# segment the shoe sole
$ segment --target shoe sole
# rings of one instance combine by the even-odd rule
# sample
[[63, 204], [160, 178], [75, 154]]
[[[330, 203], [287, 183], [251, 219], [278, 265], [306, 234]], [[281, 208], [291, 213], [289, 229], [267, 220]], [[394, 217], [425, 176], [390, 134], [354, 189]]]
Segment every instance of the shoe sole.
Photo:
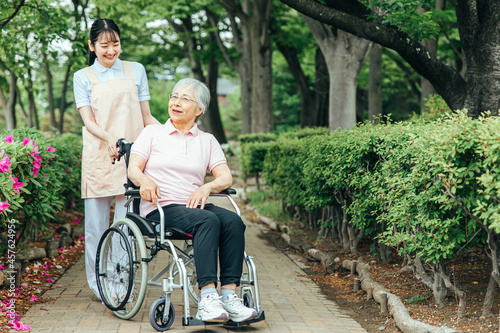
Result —
[[229, 319], [234, 322], [242, 322], [246, 321], [251, 320], [257, 317], [258, 315], [257, 313], [253, 313], [250, 317], [242, 318], [232, 318], [230, 315]]
[[217, 318], [207, 319], [205, 320], [198, 316], [196, 316], [197, 319], [205, 322], [215, 322], [219, 323], [219, 322], [221, 323], [226, 322], [230, 319], [228, 317], [224, 318]]

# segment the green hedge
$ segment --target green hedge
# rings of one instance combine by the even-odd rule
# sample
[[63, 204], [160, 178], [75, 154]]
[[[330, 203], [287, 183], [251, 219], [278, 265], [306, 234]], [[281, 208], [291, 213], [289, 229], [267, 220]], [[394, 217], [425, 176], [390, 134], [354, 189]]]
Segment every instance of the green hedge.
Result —
[[29, 232], [42, 229], [46, 222], [56, 218], [56, 213], [65, 207], [82, 208], [82, 202], [80, 196], [81, 150], [81, 137], [71, 134], [65, 134], [61, 136], [53, 136], [28, 128], [24, 128], [2, 133], [0, 145], [0, 231], [5, 229], [7, 221], [14, 219], [19, 221], [17, 236], [23, 237], [25, 230]]
[[[436, 294], [445, 283], [448, 270], [447, 266], [459, 253], [478, 243], [488, 246], [492, 258], [499, 258], [496, 245], [500, 231], [500, 130], [500, 118], [486, 117], [476, 120], [469, 118], [464, 111], [435, 120], [375, 125], [368, 123], [362, 124], [349, 131], [337, 131], [329, 135], [297, 135], [293, 133], [283, 133], [274, 141], [262, 146], [259, 153], [264, 159], [262, 175], [290, 213], [305, 212], [315, 214], [317, 223], [330, 228], [333, 239], [355, 254], [360, 240], [367, 235], [377, 242], [392, 248], [410, 261], [415, 260], [415, 268], [424, 267], [419, 263], [426, 263], [432, 267], [431, 281], [444, 280], [439, 283], [429, 282]], [[496, 259], [492, 259], [492, 268], [497, 271]], [[444, 295], [440, 294], [437, 301], [442, 302]], [[420, 270], [421, 278], [427, 272]]]

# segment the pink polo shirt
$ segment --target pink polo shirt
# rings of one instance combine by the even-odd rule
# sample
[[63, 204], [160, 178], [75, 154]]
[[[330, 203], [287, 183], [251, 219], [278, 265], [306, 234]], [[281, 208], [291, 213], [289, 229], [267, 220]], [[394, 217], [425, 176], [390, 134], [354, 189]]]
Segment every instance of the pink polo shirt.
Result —
[[[213, 168], [227, 161], [219, 143], [213, 135], [199, 130], [196, 124], [184, 135], [174, 127], [170, 119], [163, 125], [150, 125], [145, 128], [133, 144], [131, 150], [131, 154], [139, 155], [147, 161], [144, 170], [144, 174], [151, 178], [159, 187], [161, 192], [161, 198], [158, 203], [162, 206], [173, 204], [186, 204], [191, 193], [204, 184], [204, 180], [207, 170], [211, 172]], [[154, 210], [153, 203], [141, 200], [141, 215], [145, 216]]]

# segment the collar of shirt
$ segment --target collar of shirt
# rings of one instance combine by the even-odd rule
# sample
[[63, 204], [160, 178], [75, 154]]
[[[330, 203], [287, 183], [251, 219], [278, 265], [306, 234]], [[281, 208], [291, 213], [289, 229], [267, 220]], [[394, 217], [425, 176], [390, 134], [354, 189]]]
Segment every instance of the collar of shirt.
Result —
[[91, 66], [96, 73], [97, 74], [101, 74], [106, 72], [110, 70], [114, 70], [118, 71], [123, 70], [123, 65], [122, 61], [118, 58], [116, 60], [114, 64], [109, 68], [102, 65], [98, 62], [97, 58], [96, 57], [94, 64]]
[[[173, 132], [177, 132], [182, 133], [177, 129], [176, 129], [172, 123], [170, 117], [165, 124], [167, 131], [169, 135], [175, 133]], [[193, 136], [197, 136], [199, 132], [199, 130], [197, 124], [195, 123], [194, 125], [186, 134], [190, 133]]]

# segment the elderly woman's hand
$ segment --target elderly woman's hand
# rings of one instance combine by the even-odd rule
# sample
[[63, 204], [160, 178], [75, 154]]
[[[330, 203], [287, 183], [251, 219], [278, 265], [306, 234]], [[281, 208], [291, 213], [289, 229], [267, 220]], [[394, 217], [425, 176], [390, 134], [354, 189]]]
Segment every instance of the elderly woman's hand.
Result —
[[141, 182], [140, 191], [141, 198], [147, 201], [152, 202], [155, 208], [157, 208], [157, 198], [161, 198], [160, 193], [160, 189], [156, 183], [147, 177]]
[[211, 191], [211, 189], [209, 185], [205, 184], [192, 193], [189, 198], [186, 205], [187, 208], [197, 208], [199, 204], [202, 210], [203, 209], [207, 200], [210, 195]]

